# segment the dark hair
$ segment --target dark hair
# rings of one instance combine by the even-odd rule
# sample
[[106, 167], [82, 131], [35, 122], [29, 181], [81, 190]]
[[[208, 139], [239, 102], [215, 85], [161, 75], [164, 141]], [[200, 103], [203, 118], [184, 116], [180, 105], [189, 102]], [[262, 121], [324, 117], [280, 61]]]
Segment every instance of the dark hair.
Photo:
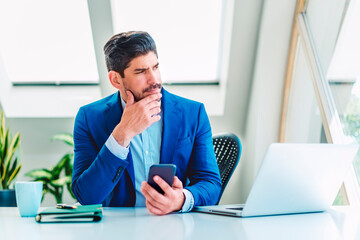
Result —
[[153, 50], [157, 57], [157, 52], [155, 43], [153, 39], [147, 32], [137, 31], [130, 31], [117, 34], [110, 38], [104, 47], [105, 58], [106, 64], [108, 71], [115, 71], [119, 73], [124, 78], [124, 70], [128, 67], [130, 62], [135, 58], [139, 56], [144, 55]]

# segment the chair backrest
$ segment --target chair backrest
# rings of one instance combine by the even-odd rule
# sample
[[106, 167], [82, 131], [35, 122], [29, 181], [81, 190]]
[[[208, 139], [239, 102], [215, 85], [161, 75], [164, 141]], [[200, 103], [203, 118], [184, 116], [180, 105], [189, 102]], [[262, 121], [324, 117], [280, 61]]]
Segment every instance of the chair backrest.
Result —
[[219, 202], [224, 191], [239, 161], [241, 154], [242, 146], [240, 141], [238, 137], [231, 133], [225, 133], [213, 135], [213, 144], [216, 158], [220, 173], [222, 183], [222, 187], [218, 202]]

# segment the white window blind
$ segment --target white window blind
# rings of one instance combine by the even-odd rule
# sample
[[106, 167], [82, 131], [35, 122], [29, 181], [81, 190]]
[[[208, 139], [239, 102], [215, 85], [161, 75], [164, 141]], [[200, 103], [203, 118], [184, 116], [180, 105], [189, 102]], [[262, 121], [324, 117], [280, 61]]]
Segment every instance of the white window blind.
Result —
[[151, 1], [145, 0], [134, 0], [130, 1], [120, 0], [111, 0], [112, 9], [114, 32], [117, 33], [134, 30], [146, 31], [150, 33], [156, 42], [159, 56], [160, 67], [163, 81], [169, 83], [212, 83], [220, 81], [221, 54], [223, 54], [222, 47], [224, 36], [223, 32], [224, 26], [224, 1], [218, 0], [155, 0]]
[[5, 0], [0, 0], [0, 56], [4, 62], [6, 73], [12, 83], [38, 84], [85, 83], [98, 83], [99, 79], [95, 56], [92, 34], [87, 2], [86, 0], [63, 0], [59, 1], [53, 0], [13, 0], [9, 1]]

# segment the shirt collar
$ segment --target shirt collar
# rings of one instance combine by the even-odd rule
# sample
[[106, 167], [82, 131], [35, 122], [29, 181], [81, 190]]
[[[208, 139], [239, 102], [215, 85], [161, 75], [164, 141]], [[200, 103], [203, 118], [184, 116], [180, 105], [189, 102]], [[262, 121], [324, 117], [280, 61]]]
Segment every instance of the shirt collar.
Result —
[[124, 112], [125, 108], [126, 104], [121, 95], [120, 93], [120, 97], [121, 105]]

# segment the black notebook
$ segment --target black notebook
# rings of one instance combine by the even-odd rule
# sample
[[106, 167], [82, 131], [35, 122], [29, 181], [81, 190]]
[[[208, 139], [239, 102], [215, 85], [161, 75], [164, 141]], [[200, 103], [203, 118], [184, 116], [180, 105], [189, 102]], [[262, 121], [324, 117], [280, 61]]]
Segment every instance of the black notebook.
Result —
[[102, 218], [102, 204], [97, 204], [95, 205], [89, 205], [79, 206], [75, 209], [61, 209], [54, 207], [50, 207], [46, 208], [38, 213], [36, 217], [36, 221], [40, 223], [54, 223], [87, 222], [99, 222]]

